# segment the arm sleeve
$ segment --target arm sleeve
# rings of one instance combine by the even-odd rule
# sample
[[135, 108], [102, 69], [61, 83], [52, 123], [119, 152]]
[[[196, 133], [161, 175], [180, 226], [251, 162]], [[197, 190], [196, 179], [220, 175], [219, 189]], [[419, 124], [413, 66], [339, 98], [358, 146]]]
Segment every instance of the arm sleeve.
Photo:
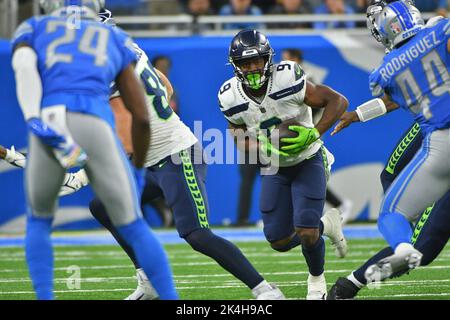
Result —
[[31, 47], [26, 46], [15, 49], [12, 60], [12, 65], [15, 73], [17, 97], [24, 116], [25, 120], [35, 117], [39, 117], [40, 113], [40, 108], [42, 96], [42, 84], [37, 65], [37, 56], [34, 50]]

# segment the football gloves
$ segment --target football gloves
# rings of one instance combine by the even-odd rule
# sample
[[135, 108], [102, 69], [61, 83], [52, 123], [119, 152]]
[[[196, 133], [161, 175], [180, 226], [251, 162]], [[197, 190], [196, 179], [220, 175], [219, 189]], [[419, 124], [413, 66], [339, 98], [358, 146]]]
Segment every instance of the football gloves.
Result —
[[315, 128], [306, 128], [302, 126], [297, 126], [293, 125], [288, 127], [289, 129], [298, 133], [298, 136], [294, 138], [284, 138], [280, 139], [281, 142], [287, 144], [279, 148], [290, 155], [296, 155], [308, 148], [311, 144], [319, 139], [320, 135], [319, 131]]
[[75, 143], [70, 135], [63, 135], [57, 132], [38, 118], [32, 118], [27, 121], [28, 127], [32, 133], [40, 139], [42, 143], [52, 148], [57, 159], [59, 161], [63, 168], [68, 169], [74, 167], [83, 167], [88, 158], [87, 155], [81, 147], [76, 143]]
[[59, 196], [62, 196], [69, 195], [76, 192], [85, 186], [90, 183], [89, 182], [87, 176], [84, 169], [82, 169], [75, 173], [66, 173], [66, 175], [63, 182], [62, 188], [60, 189]]
[[10, 146], [12, 147], [10, 149], [6, 149], [6, 155], [4, 159], [6, 161], [12, 165], [21, 168], [25, 168], [26, 159], [24, 154], [20, 153], [21, 152], [16, 151], [14, 146]]
[[263, 134], [258, 134], [257, 138], [264, 153], [265, 153], [270, 157], [273, 155], [277, 156], [288, 157], [289, 155], [288, 153], [280, 150], [276, 148], [271, 144], [270, 140], [267, 136]]

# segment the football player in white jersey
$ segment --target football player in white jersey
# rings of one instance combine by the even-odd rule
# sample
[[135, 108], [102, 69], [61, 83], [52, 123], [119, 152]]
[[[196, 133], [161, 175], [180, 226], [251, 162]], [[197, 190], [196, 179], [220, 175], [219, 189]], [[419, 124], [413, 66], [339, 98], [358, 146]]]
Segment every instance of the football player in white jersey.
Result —
[[[285, 252], [301, 244], [303, 253], [309, 268], [307, 299], [325, 299], [327, 290], [324, 274], [324, 262], [325, 246], [322, 234], [328, 235], [335, 247], [339, 257], [345, 256], [347, 247], [342, 231], [339, 210], [331, 209], [322, 218], [326, 189], [326, 176], [333, 157], [325, 148], [320, 138], [339, 118], [349, 105], [345, 97], [325, 85], [315, 85], [308, 81], [304, 72], [298, 64], [290, 61], [283, 61], [275, 65], [271, 62], [274, 52], [266, 36], [256, 30], [243, 30], [234, 37], [229, 48], [229, 61], [234, 69], [235, 76], [221, 86], [218, 96], [221, 110], [228, 122], [233, 134], [238, 138], [240, 129], [247, 132], [256, 139], [237, 146], [248, 151], [259, 147], [264, 152], [260, 155], [270, 161], [269, 153], [278, 155], [277, 174], [263, 175], [260, 207], [264, 224], [264, 233], [272, 248], [278, 251]], [[299, 134], [293, 138], [282, 138], [281, 142], [285, 144], [280, 149], [267, 138], [267, 131], [287, 120], [295, 120], [300, 125], [293, 125], [288, 127]], [[312, 120], [311, 109], [304, 104], [314, 108], [325, 108], [322, 117], [314, 128]]]
[[[143, 203], [163, 195], [169, 206], [173, 210], [175, 225], [180, 236], [196, 250], [212, 258], [221, 266], [248, 286], [256, 299], [284, 299], [282, 292], [274, 285], [269, 283], [260, 275], [237, 247], [230, 242], [216, 235], [210, 230], [207, 217], [209, 210], [205, 185], [206, 175], [206, 164], [203, 160], [203, 153], [197, 139], [191, 131], [179, 118], [170, 107], [168, 102], [173, 91], [169, 80], [160, 72], [152, 66], [146, 54], [136, 44], [136, 51], [139, 59], [135, 69], [141, 79], [147, 94], [147, 103], [152, 134], [145, 164], [147, 169], [146, 184], [142, 197]], [[105, 208], [98, 199], [94, 199], [89, 206], [95, 218], [109, 230], [129, 256], [137, 268], [138, 288], [126, 300], [146, 300], [158, 298], [155, 291], [137, 261], [133, 250], [122, 239], [106, 214]], [[121, 97], [114, 91], [110, 101], [114, 110], [120, 136], [123, 143], [128, 152], [132, 153], [131, 147], [127, 142], [130, 136], [131, 129]], [[112, 23], [112, 14], [104, 9], [100, 15], [104, 23]]]

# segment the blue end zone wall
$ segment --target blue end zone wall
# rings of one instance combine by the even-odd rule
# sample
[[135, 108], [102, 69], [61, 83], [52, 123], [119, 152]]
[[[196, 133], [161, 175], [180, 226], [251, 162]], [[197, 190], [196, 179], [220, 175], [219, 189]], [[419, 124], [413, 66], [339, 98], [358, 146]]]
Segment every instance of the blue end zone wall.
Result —
[[[170, 76], [179, 98], [180, 117], [194, 131], [194, 121], [202, 121], [203, 131], [213, 127], [225, 131], [227, 124], [217, 105], [217, 93], [222, 83], [233, 75], [231, 66], [227, 66], [227, 54], [230, 37], [192, 37], [186, 38], [137, 39], [136, 41], [148, 54], [150, 59], [157, 55], [167, 55], [172, 59], [173, 67]], [[327, 134], [324, 138], [326, 145], [336, 158], [333, 170], [338, 170], [367, 163], [384, 163], [400, 135], [413, 122], [402, 110], [383, 118], [364, 124], [356, 124], [335, 137], [331, 137]], [[361, 69], [345, 59], [338, 48], [322, 36], [270, 36], [271, 43], [277, 53], [274, 59], [278, 62], [283, 48], [296, 47], [303, 49], [305, 61], [319, 66], [328, 72], [323, 82], [345, 95], [350, 102], [350, 110], [371, 97], [368, 87], [368, 71]], [[14, 144], [18, 150], [27, 147], [25, 125], [15, 95], [14, 78], [10, 63], [10, 50], [8, 41], [0, 41], [0, 144], [8, 147]], [[211, 212], [209, 219], [211, 224], [221, 224], [225, 218], [235, 221], [238, 195], [239, 174], [237, 165], [214, 165], [209, 165], [207, 185]], [[23, 171], [15, 170], [0, 170], [0, 226], [25, 212], [23, 185]], [[91, 189], [87, 188], [81, 192], [61, 199], [61, 207], [87, 206], [92, 194]], [[254, 190], [251, 220], [258, 220], [259, 180]], [[84, 227], [83, 223], [76, 223], [77, 228]], [[86, 227], [94, 225], [90, 222]], [[378, 61], [373, 61], [374, 67]], [[360, 214], [365, 213], [363, 208]]]

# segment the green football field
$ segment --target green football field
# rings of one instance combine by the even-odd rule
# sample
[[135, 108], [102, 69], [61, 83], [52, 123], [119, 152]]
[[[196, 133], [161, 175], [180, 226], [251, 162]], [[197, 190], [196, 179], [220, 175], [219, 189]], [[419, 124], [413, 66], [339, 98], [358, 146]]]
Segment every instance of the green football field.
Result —
[[[132, 292], [136, 286], [135, 274], [131, 263], [118, 246], [60, 246], [55, 248], [55, 281], [56, 298], [65, 300], [80, 299], [97, 300], [122, 299]], [[175, 245], [165, 245], [173, 269], [177, 289], [182, 299], [193, 300], [211, 299], [216, 300], [239, 299], [251, 299], [250, 290], [222, 269], [211, 259], [195, 252], [185, 243]], [[405, 276], [384, 283], [373, 289], [365, 289], [360, 292], [359, 299], [450, 299], [450, 246], [448, 244], [437, 260], [429, 266], [420, 268]], [[277, 284], [289, 299], [304, 299], [306, 295], [306, 281], [308, 274], [305, 262], [298, 248], [286, 253], [279, 253], [273, 250], [264, 242], [239, 242], [237, 244], [267, 280]], [[0, 299], [33, 299], [34, 297], [24, 258], [23, 248], [0, 248]], [[349, 255], [343, 259], [336, 258], [327, 240], [326, 278], [329, 288], [339, 276], [344, 276], [357, 267], [384, 245], [382, 240], [349, 240]], [[73, 281], [74, 270], [79, 270], [80, 282]]]

